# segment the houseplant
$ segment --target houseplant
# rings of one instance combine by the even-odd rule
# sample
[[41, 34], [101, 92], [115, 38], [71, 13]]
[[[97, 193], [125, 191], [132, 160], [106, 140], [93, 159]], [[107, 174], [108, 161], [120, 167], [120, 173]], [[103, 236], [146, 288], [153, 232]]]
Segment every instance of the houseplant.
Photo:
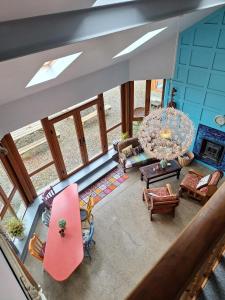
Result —
[[65, 235], [66, 221], [65, 219], [61, 219], [58, 221], [58, 225], [60, 229], [59, 232], [62, 237], [66, 236]]
[[23, 239], [24, 237], [24, 226], [21, 220], [20, 220], [15, 217], [13, 217], [9, 219], [6, 225], [8, 233], [12, 236], [19, 239]]

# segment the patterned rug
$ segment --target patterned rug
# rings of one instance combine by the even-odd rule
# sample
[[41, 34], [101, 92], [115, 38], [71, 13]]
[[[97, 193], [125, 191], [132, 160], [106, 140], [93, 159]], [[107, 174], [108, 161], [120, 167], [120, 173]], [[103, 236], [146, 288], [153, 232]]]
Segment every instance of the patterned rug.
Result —
[[91, 194], [94, 199], [96, 205], [96, 203], [97, 203], [109, 194], [128, 178], [128, 175], [124, 173], [122, 169], [118, 167], [115, 169], [107, 175], [102, 179], [91, 186], [84, 191], [80, 193], [80, 206], [86, 206], [87, 203]]

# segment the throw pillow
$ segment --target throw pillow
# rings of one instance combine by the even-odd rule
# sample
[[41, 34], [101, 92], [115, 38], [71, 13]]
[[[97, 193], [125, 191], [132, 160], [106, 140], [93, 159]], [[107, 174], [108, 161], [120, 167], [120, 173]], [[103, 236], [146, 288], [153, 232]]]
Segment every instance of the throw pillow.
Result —
[[133, 148], [132, 149], [133, 155], [135, 156], [143, 152], [144, 151], [142, 147], [140, 146], [142, 145], [139, 145]]
[[125, 148], [121, 150], [123, 151], [121, 151], [127, 158], [133, 155], [132, 150], [132, 145], [130, 145]]
[[202, 188], [207, 186], [210, 180], [212, 175], [210, 174], [206, 176], [201, 179], [198, 183], [196, 187], [197, 191], [198, 190]]

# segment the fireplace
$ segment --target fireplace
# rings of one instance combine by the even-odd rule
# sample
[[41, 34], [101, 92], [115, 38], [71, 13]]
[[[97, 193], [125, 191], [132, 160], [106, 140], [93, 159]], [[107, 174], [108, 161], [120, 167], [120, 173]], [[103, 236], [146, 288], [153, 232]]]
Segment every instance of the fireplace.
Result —
[[225, 171], [225, 132], [200, 124], [199, 125], [194, 145], [193, 151], [195, 155], [195, 158], [205, 163], [223, 171]]
[[209, 140], [203, 138], [200, 153], [200, 157], [211, 160], [217, 164], [219, 165], [224, 155], [224, 151], [225, 147], [224, 146]]

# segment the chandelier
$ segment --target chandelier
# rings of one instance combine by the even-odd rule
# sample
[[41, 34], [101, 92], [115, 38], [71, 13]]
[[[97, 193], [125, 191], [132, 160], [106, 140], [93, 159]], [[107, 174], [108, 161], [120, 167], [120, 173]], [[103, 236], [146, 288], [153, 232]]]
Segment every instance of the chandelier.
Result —
[[167, 108], [160, 108], [153, 111], [147, 116], [144, 119], [139, 132], [139, 140], [144, 150], [150, 157], [155, 158], [161, 160], [170, 160], [174, 159], [183, 154], [187, 151], [191, 144], [193, 139], [194, 133], [194, 127], [192, 121], [182, 111], [169, 107]]

